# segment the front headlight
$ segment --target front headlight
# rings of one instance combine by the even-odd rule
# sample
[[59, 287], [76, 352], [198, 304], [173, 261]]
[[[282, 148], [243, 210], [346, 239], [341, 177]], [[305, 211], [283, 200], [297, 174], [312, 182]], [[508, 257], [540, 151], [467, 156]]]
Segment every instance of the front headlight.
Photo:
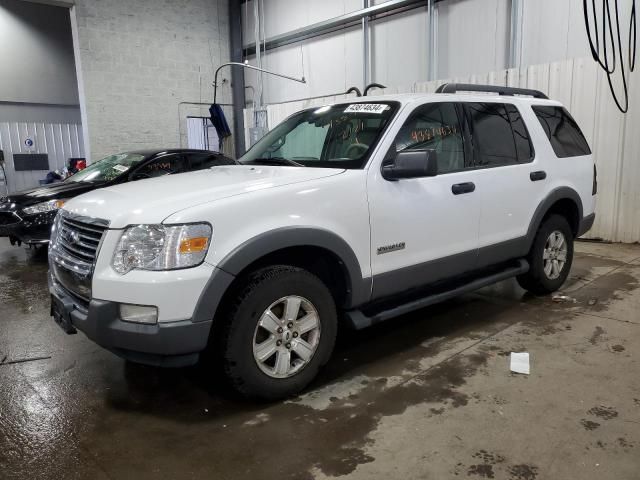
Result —
[[112, 266], [117, 273], [125, 274], [134, 269], [147, 270], [169, 270], [187, 268], [196, 266], [203, 262], [208, 250], [212, 234], [211, 225], [204, 224], [170, 225], [138, 225], [127, 228], [122, 234], [115, 251], [112, 261]]
[[65, 204], [65, 200], [49, 200], [51, 201], [42, 202], [23, 209], [23, 212], [28, 215], [48, 212], [60, 209]]

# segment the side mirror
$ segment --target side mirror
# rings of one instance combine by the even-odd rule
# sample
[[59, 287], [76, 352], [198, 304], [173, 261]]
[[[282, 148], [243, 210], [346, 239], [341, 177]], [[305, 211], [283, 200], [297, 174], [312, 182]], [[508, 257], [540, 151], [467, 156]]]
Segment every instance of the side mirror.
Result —
[[382, 166], [382, 175], [385, 179], [393, 181], [403, 179], [437, 176], [437, 155], [435, 150], [425, 150], [423, 151], [402, 151], [397, 154], [395, 158]]

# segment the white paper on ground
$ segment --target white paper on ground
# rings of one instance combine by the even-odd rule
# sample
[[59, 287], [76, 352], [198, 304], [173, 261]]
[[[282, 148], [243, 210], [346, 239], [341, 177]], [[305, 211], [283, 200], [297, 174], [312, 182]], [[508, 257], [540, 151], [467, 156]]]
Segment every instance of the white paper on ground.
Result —
[[529, 356], [528, 352], [517, 353], [515, 352], [511, 352], [510, 359], [510, 370], [516, 373], [528, 374], [530, 373]]

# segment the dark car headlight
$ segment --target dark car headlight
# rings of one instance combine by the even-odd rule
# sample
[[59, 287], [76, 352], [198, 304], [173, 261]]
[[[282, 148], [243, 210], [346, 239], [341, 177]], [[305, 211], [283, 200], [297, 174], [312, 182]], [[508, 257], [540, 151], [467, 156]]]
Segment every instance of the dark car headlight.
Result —
[[31, 215], [33, 214], [44, 213], [57, 210], [65, 204], [65, 200], [52, 200], [44, 202], [38, 203], [29, 207], [27, 207], [22, 210], [24, 214]]

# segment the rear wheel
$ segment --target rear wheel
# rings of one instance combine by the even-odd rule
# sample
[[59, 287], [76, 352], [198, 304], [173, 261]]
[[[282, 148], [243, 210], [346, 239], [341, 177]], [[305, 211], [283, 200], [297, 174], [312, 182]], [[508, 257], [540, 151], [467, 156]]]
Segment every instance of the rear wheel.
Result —
[[275, 266], [253, 272], [240, 290], [226, 316], [226, 323], [221, 340], [225, 374], [234, 388], [245, 396], [267, 400], [273, 400], [290, 396], [300, 391], [309, 384], [328, 360], [333, 350], [337, 328], [337, 317], [335, 303], [328, 289], [320, 279], [306, 270], [287, 266]]
[[570, 270], [573, 258], [574, 246], [574, 237], [568, 222], [563, 216], [553, 214], [544, 220], [537, 233], [527, 258], [531, 267], [527, 273], [517, 277], [519, 284], [525, 289], [537, 295], [544, 295], [558, 290], [565, 282]]

